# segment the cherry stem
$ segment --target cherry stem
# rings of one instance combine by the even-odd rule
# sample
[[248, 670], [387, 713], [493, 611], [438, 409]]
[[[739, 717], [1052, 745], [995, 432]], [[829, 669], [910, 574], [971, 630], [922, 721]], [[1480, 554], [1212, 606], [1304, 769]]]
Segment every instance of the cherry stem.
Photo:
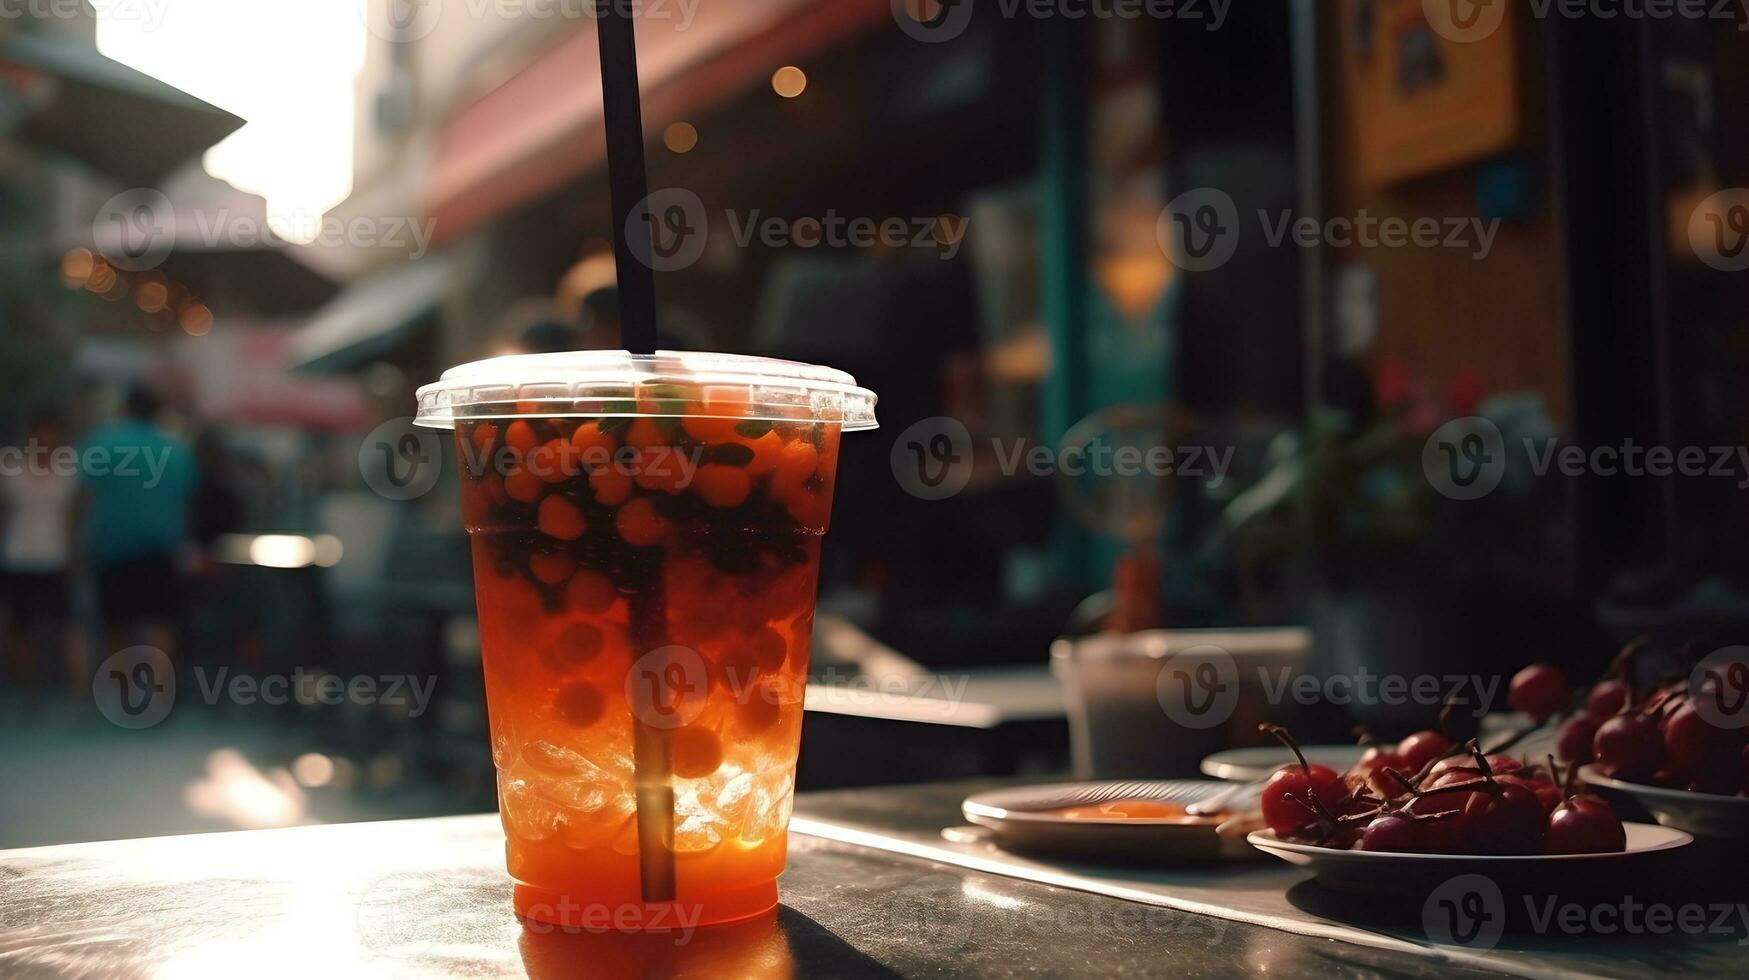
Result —
[[1270, 735], [1274, 737], [1293, 752], [1306, 776], [1310, 779], [1311, 774], [1308, 762], [1297, 742], [1285, 727], [1277, 724], [1266, 723], [1259, 725], [1259, 731]]
[[1478, 740], [1472, 738], [1466, 745], [1471, 755], [1475, 759], [1485, 781], [1490, 784], [1494, 784], [1494, 773], [1485, 755], [1480, 749]]
[[1453, 721], [1457, 708], [1467, 704], [1467, 700], [1453, 693], [1443, 705], [1438, 716], [1438, 730], [1449, 739], [1455, 742]]
[[1355, 726], [1351, 731], [1351, 734], [1356, 737], [1358, 745], [1364, 747], [1370, 746], [1376, 744], [1376, 739], [1370, 729], [1365, 724]]
[[1393, 767], [1384, 767], [1384, 772], [1403, 786], [1410, 795], [1418, 798], [1421, 794], [1416, 782], [1413, 782]]
[[[1650, 645], [1650, 637], [1642, 634], [1629, 641], [1616, 656], [1600, 679], [1607, 680], [1622, 678], [1636, 656]], [[1630, 682], [1630, 701], [1632, 686]]]
[[[1509, 750], [1530, 736], [1548, 725], [1552, 718], [1540, 723], [1536, 723], [1516, 732], [1487, 750], [1488, 754], [1498, 754]], [[1417, 785], [1431, 774], [1433, 767], [1442, 761], [1466, 753], [1467, 745], [1455, 745], [1443, 754], [1425, 764], [1413, 779]], [[1471, 739], [1472, 744], [1477, 740]]]

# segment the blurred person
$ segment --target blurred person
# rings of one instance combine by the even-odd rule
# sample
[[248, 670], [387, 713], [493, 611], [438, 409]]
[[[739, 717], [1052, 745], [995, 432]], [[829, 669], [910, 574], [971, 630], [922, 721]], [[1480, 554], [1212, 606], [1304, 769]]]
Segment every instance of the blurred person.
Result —
[[191, 449], [165, 432], [159, 423], [162, 406], [155, 392], [138, 384], [127, 393], [122, 419], [92, 429], [80, 449], [82, 490], [78, 508], [78, 555], [94, 579], [110, 652], [143, 642], [174, 657], [181, 601], [183, 556], [188, 543], [188, 508], [196, 486], [198, 469]]
[[522, 329], [513, 343], [517, 351], [523, 353], [555, 353], [579, 349], [581, 339], [577, 331], [565, 323], [550, 319], [536, 322]]
[[0, 578], [3, 582], [5, 659], [34, 693], [58, 683], [74, 684], [82, 672], [78, 666], [79, 649], [70, 613], [73, 513], [78, 487], [60, 419], [46, 414], [31, 420], [22, 465], [0, 475]]
[[209, 571], [216, 562], [216, 545], [223, 536], [239, 532], [243, 525], [244, 499], [235, 485], [235, 475], [223, 432], [216, 427], [204, 430], [196, 439], [193, 451], [197, 471], [189, 507], [188, 528], [198, 570]]
[[243, 530], [246, 498], [239, 486], [238, 469], [221, 428], [208, 427], [196, 438], [193, 451], [197, 473], [188, 508], [189, 551], [188, 602], [184, 610], [187, 636], [184, 644], [189, 664], [222, 666], [232, 661], [249, 662], [256, 646], [248, 627], [253, 626], [237, 567], [224, 562], [219, 552], [221, 539]]
[[[623, 350], [621, 302], [617, 286], [608, 285], [592, 290], [582, 298], [578, 311], [581, 339], [578, 349], [603, 350]], [[681, 351], [710, 349], [706, 339], [709, 332], [701, 321], [687, 310], [664, 304], [658, 311], [657, 347], [662, 350]]]

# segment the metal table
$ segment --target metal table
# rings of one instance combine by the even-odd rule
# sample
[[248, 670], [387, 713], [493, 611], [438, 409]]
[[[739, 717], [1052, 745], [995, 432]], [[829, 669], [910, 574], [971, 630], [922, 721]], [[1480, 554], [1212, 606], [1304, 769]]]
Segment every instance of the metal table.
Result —
[[[87, 844], [0, 852], [0, 975], [9, 977], [106, 976], [279, 977], [513, 976], [556, 977], [934, 977], [1448, 976], [1478, 975], [1410, 953], [1368, 948], [1033, 883], [807, 836], [792, 835], [790, 867], [782, 882], [783, 907], [773, 917], [687, 935], [592, 935], [526, 928], [512, 916], [498, 818], [485, 815]], [[940, 786], [803, 796], [797, 812], [820, 818], [864, 802], [893, 813], [936, 809], [956, 795]]]

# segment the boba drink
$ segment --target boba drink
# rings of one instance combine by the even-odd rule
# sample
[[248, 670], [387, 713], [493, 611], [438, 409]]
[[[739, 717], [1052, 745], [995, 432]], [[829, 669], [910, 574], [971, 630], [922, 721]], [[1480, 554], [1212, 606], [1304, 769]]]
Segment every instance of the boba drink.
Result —
[[828, 527], [841, 435], [873, 424], [873, 397], [840, 372], [793, 363], [727, 355], [583, 353], [504, 358], [456, 369], [421, 394], [421, 422], [454, 427], [461, 473], [463, 514], [471, 538], [492, 745], [516, 909], [524, 918], [581, 928], [664, 929], [731, 921], [769, 910], [785, 861], [822, 538]]

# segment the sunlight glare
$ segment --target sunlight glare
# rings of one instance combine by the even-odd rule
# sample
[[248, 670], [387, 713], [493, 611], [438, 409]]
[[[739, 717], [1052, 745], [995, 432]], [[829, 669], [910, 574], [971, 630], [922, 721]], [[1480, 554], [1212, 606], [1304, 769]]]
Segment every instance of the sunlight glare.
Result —
[[202, 161], [209, 175], [265, 198], [270, 222], [288, 222], [323, 214], [351, 194], [352, 180], [356, 77], [363, 66], [366, 29], [351, 0], [180, 0], [165, 6], [160, 22], [114, 17], [98, 17], [97, 38], [99, 52], [249, 120], [246, 126], [208, 151]]

